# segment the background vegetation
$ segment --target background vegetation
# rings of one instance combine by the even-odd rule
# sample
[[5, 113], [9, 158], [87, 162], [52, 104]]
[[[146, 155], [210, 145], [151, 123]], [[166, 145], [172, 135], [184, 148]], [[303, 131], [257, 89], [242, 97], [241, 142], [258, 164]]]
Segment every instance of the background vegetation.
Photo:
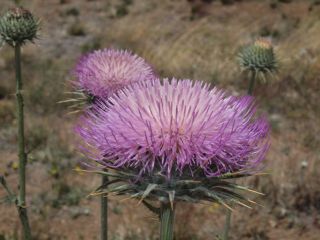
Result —
[[[245, 94], [248, 82], [246, 75], [240, 73], [236, 60], [237, 51], [241, 45], [261, 36], [272, 37], [281, 63], [279, 76], [265, 84], [258, 84], [256, 91], [261, 111], [266, 113], [272, 125], [272, 145], [266, 161], [266, 170], [271, 175], [249, 179], [248, 184], [264, 192], [267, 196], [256, 199], [263, 207], [257, 206], [254, 210], [240, 209], [233, 215], [232, 239], [254, 239], [258, 240], [281, 239], [318, 239], [320, 232], [320, 107], [319, 102], [320, 80], [320, 1], [263, 0], [259, 1], [240, 0], [109, 0], [23, 0], [18, 2], [40, 17], [42, 22], [40, 36], [35, 45], [29, 45], [23, 49], [23, 73], [25, 86], [27, 137], [28, 141], [29, 161], [27, 168], [29, 214], [37, 239], [98, 239], [99, 220], [98, 215], [99, 199], [86, 197], [101, 180], [94, 175], [82, 175], [72, 171], [83, 157], [75, 149], [76, 141], [72, 132], [72, 126], [78, 116], [68, 114], [66, 106], [56, 103], [66, 98], [65, 92], [70, 90], [71, 71], [77, 58], [84, 53], [99, 48], [111, 47], [132, 49], [150, 62], [161, 76], [200, 79], [226, 89], [236, 95]], [[5, 175], [12, 187], [17, 183], [16, 128], [13, 65], [13, 54], [9, 47], [0, 49], [0, 173]], [[112, 199], [110, 204], [111, 216], [110, 220], [111, 240], [157, 239], [157, 222], [143, 206], [138, 206], [135, 201]], [[205, 206], [181, 205], [176, 221], [176, 240], [202, 240], [211, 239], [222, 230], [225, 210], [216, 206]], [[14, 206], [5, 203], [0, 205], [0, 239], [17, 239], [20, 233], [18, 220]], [[0, 6], [3, 11], [14, 5], [14, 1], [2, 0]], [[0, 198], [6, 194], [0, 188]]]

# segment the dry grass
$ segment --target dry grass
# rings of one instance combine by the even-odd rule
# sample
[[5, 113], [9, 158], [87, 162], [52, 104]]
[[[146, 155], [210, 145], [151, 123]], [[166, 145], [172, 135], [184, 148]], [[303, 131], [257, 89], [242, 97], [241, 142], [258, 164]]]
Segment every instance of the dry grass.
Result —
[[[258, 207], [251, 211], [240, 209], [234, 216], [233, 239], [317, 239], [320, 216], [319, 164], [320, 158], [320, 108], [318, 102], [320, 87], [320, 51], [319, 10], [316, 5], [310, 13], [308, 1], [295, 1], [289, 4], [278, 4], [276, 9], [269, 8], [269, 1], [245, 1], [231, 5], [222, 5], [217, 1], [205, 6], [206, 11], [195, 18], [191, 16], [191, 6], [187, 1], [153, 0], [138, 0], [124, 6], [129, 13], [118, 15], [119, 1], [85, 0], [77, 1], [40, 0], [24, 1], [24, 5], [38, 14], [42, 19], [42, 32], [36, 46], [30, 45], [24, 49], [24, 61], [25, 91], [27, 111], [27, 130], [32, 160], [28, 167], [30, 213], [38, 239], [95, 239], [98, 231], [98, 200], [83, 198], [99, 181], [93, 176], [78, 176], [71, 170], [82, 157], [76, 153], [73, 143], [72, 125], [77, 117], [66, 115], [64, 106], [55, 103], [64, 98], [63, 92], [68, 89], [69, 72], [82, 52], [99, 47], [119, 47], [132, 49], [147, 59], [163, 77], [170, 77], [199, 79], [227, 89], [234, 94], [246, 93], [247, 80], [245, 75], [241, 74], [235, 58], [238, 48], [242, 45], [261, 35], [272, 35], [281, 63], [278, 78], [257, 86], [256, 93], [261, 112], [266, 112], [273, 128], [271, 149], [266, 162], [266, 171], [270, 172], [269, 176], [252, 179], [247, 183], [266, 193], [266, 197], [257, 199], [266, 207]], [[14, 88], [11, 49], [5, 48], [0, 51], [0, 149], [1, 153], [0, 172], [7, 174], [10, 184], [14, 186], [17, 177], [15, 149]], [[111, 239], [157, 239], [157, 223], [143, 207], [130, 203], [113, 200], [111, 204]], [[212, 239], [222, 228], [223, 210], [213, 207], [184, 205], [178, 210], [177, 227], [177, 239]], [[15, 229], [19, 227], [13, 206], [0, 205], [0, 212], [4, 219], [0, 223], [0, 235], [14, 236]], [[78, 29], [85, 29], [85, 33], [80, 35], [68, 32], [76, 21]], [[6, 9], [12, 1], [3, 1], [0, 6]], [[64, 199], [55, 206], [51, 205], [60, 198]], [[84, 210], [89, 209], [88, 215]]]

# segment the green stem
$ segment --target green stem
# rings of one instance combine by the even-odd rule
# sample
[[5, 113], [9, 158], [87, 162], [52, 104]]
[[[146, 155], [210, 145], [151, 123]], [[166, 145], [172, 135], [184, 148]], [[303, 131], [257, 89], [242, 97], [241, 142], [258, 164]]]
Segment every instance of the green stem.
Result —
[[[107, 240], [108, 238], [108, 200], [107, 196], [102, 194], [101, 197], [101, 234], [101, 240]], [[104, 175], [102, 177], [102, 185], [105, 185], [108, 180], [108, 176]]]
[[17, 106], [18, 128], [18, 138], [19, 160], [19, 190], [17, 206], [20, 220], [22, 224], [23, 228], [24, 238], [26, 240], [32, 240], [30, 227], [27, 213], [25, 196], [26, 194], [26, 181], [25, 176], [27, 159], [27, 155], [25, 151], [24, 123], [24, 110], [23, 112], [24, 104], [22, 92], [21, 63], [21, 48], [18, 43], [15, 47], [15, 59], [16, 81], [16, 90]]
[[173, 236], [174, 220], [174, 206], [172, 207], [170, 203], [163, 203], [161, 204], [160, 217], [160, 222], [161, 220], [160, 227], [160, 240], [173, 240]]
[[[232, 212], [231, 210], [227, 210], [226, 219], [224, 229], [223, 236], [223, 240], [228, 240], [229, 236], [229, 232], [231, 224], [231, 220]], [[247, 93], [250, 95], [253, 95], [254, 87], [255, 86], [256, 74], [255, 72], [251, 72], [251, 76], [249, 84]]]
[[229, 236], [229, 231], [231, 223], [231, 219], [232, 211], [228, 209], [227, 212], [226, 216], [226, 220], [224, 228], [223, 237], [222, 239], [224, 240], [228, 240]]
[[255, 84], [256, 74], [255, 72], [251, 72], [251, 77], [248, 89], [248, 92], [246, 92], [250, 95], [253, 95], [254, 88]]

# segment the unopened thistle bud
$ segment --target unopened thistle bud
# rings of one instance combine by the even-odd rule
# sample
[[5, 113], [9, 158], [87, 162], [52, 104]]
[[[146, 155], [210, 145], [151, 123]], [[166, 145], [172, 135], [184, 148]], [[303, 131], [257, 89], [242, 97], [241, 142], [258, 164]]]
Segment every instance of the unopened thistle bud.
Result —
[[17, 7], [9, 10], [0, 18], [0, 35], [3, 41], [11, 46], [22, 45], [29, 41], [33, 41], [37, 37], [37, 33], [39, 22], [29, 11], [21, 7]]
[[267, 39], [258, 39], [252, 44], [242, 47], [238, 56], [239, 58], [240, 66], [244, 69], [259, 75], [263, 76], [267, 74], [272, 74], [277, 71], [277, 62], [273, 47], [271, 41]]

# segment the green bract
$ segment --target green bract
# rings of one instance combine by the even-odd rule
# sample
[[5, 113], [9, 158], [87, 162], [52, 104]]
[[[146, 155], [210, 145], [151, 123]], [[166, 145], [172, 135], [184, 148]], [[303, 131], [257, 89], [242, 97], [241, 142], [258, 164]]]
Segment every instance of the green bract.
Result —
[[[229, 180], [239, 178], [255, 175], [237, 172], [224, 174], [218, 177], [214, 177], [209, 179], [199, 175], [190, 176], [188, 174], [183, 177], [175, 177], [169, 178], [157, 172], [140, 176], [134, 170], [130, 171], [127, 169], [123, 171], [116, 170], [111, 172], [97, 171], [91, 171], [109, 177], [109, 181], [98, 188], [91, 195], [110, 194], [126, 196], [130, 198], [136, 198], [152, 211], [156, 213], [160, 210], [151, 203], [169, 203], [172, 207], [177, 202], [206, 203], [213, 202], [230, 209], [229, 204], [236, 204], [250, 208], [255, 202], [247, 198], [242, 194], [245, 192], [249, 192], [258, 194], [262, 194], [248, 188], [229, 181]], [[79, 170], [82, 171], [89, 172], [85, 170]]]
[[26, 43], [26, 41], [33, 41], [37, 37], [37, 33], [39, 22], [29, 11], [21, 7], [17, 7], [9, 10], [0, 18], [0, 35], [3, 41], [11, 46], [22, 45]]
[[86, 110], [92, 107], [92, 104], [95, 102], [96, 98], [95, 96], [89, 94], [84, 91], [79, 90], [77, 91], [78, 90], [71, 92], [65, 92], [70, 96], [68, 99], [58, 102], [64, 104], [62, 103], [71, 104], [67, 107], [71, 110], [70, 114], [73, 113], [78, 113], [84, 110]]
[[263, 75], [268, 74], [272, 74], [277, 71], [277, 62], [272, 44], [268, 41], [264, 39], [259, 39], [252, 44], [242, 47], [238, 56], [241, 67], [256, 74]]

